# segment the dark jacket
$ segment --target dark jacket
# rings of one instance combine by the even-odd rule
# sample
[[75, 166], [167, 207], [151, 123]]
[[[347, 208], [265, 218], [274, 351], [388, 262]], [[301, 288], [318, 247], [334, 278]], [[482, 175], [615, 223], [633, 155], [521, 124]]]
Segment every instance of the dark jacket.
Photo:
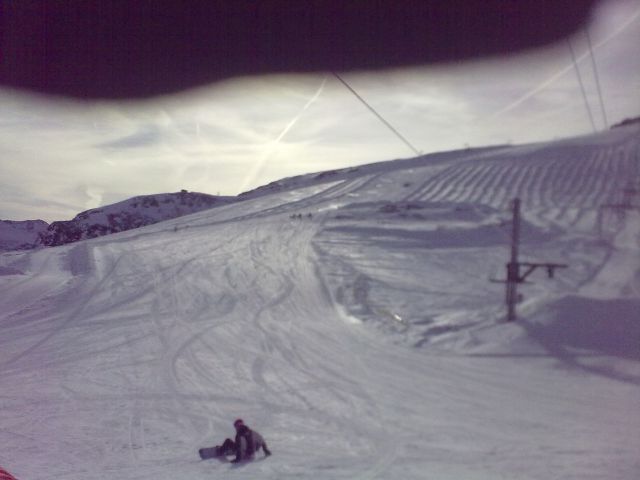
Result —
[[238, 430], [235, 437], [236, 455], [235, 462], [250, 460], [254, 458], [256, 452], [262, 448], [267, 454], [268, 450], [264, 439], [258, 432], [254, 431], [243, 425]]

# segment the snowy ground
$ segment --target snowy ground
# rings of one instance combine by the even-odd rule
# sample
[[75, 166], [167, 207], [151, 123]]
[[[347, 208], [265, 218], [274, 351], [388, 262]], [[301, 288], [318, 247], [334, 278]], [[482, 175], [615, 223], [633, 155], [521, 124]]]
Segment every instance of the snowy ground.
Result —
[[[638, 179], [640, 164], [640, 130], [631, 127], [595, 136], [549, 144], [449, 153], [414, 161], [385, 163], [327, 175], [325, 184], [312, 175], [295, 180], [295, 188], [262, 193], [249, 200], [136, 230], [62, 247], [0, 255], [0, 465], [21, 480], [260, 478], [267, 479], [638, 479], [640, 465], [640, 213], [632, 209], [621, 219], [607, 211], [598, 219], [601, 205], [618, 201], [628, 181]], [[523, 200], [522, 261], [566, 262], [570, 267], [550, 279], [540, 270], [520, 290], [525, 295], [518, 323], [504, 324], [503, 285], [489, 282], [489, 277], [502, 278], [509, 251], [509, 201], [517, 195]], [[273, 457], [237, 468], [214, 460], [200, 461], [196, 449], [218, 443], [232, 434], [231, 421], [239, 416], [267, 438]]]

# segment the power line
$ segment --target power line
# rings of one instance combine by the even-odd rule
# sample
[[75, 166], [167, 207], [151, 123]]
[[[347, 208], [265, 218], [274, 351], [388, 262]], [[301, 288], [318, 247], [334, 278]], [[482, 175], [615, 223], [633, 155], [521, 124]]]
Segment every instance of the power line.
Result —
[[587, 97], [586, 92], [578, 66], [575, 53], [573, 48], [569, 39], [567, 39], [567, 43], [569, 47], [571, 54], [577, 77], [582, 93], [584, 101], [592, 127], [594, 132], [598, 132], [597, 131], [592, 113]]
[[[533, 88], [506, 106], [486, 117], [488, 119], [492, 119], [512, 110], [520, 105], [546, 88], [567, 73], [573, 65], [569, 64], [561, 69], [538, 85]], [[594, 45], [594, 49], [600, 48], [607, 44], [640, 18], [640, 8], [632, 13], [619, 27], [606, 37]], [[587, 56], [586, 52], [577, 59], [580, 61]]]
[[598, 71], [596, 63], [592, 45], [589, 33], [588, 28], [585, 27], [585, 32], [592, 62], [592, 66], [594, 73], [595, 80], [601, 108], [604, 124], [606, 129], [608, 129], [608, 124], [602, 93], [600, 84]]
[[397, 129], [395, 128], [386, 120], [371, 106], [342, 78], [335, 72], [332, 72], [335, 77], [361, 102], [389, 129], [407, 146], [417, 155], [421, 155], [421, 152], [414, 147], [405, 137], [401, 135]]

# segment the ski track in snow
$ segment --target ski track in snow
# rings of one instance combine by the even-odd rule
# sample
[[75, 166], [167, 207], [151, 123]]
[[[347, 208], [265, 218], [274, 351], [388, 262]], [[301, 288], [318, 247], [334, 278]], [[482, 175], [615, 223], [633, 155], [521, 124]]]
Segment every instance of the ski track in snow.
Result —
[[[25, 274], [0, 276], [0, 465], [21, 480], [57, 478], [66, 480], [204, 478], [223, 475], [232, 478], [433, 479], [635, 479], [640, 469], [637, 454], [640, 443], [640, 354], [615, 349], [618, 324], [640, 335], [628, 312], [640, 304], [639, 217], [630, 213], [624, 221], [610, 222], [599, 236], [595, 224], [601, 204], [616, 202], [623, 187], [639, 173], [640, 145], [637, 129], [553, 143], [442, 154], [433, 160], [387, 163], [298, 180], [300, 185], [141, 229], [56, 248], [0, 256], [0, 266], [20, 265]], [[526, 299], [519, 307], [522, 322], [501, 324], [503, 287], [487, 282], [493, 268], [502, 277], [508, 251], [509, 201], [517, 195], [523, 200], [523, 257], [568, 263], [571, 268], [548, 280], [539, 271], [532, 285], [521, 286]], [[264, 435], [274, 453], [268, 460], [236, 468], [218, 461], [199, 461], [196, 449], [219, 443], [232, 434], [231, 421], [240, 416]], [[616, 312], [610, 334], [593, 318], [594, 336], [570, 336], [557, 312], [585, 312], [585, 302]], [[569, 313], [573, 322], [590, 321]]]

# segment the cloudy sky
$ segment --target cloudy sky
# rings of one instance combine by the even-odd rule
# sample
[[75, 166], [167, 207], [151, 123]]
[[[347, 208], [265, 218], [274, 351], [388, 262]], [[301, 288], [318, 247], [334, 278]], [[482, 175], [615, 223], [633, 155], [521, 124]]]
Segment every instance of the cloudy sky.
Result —
[[[394, 135], [332, 74], [317, 73], [312, 75], [255, 77], [232, 80], [178, 95], [139, 102], [64, 102], [0, 89], [0, 219], [68, 220], [82, 211], [138, 195], [186, 190], [231, 196], [284, 177], [416, 155]], [[425, 153], [494, 144], [534, 142], [587, 134], [615, 123], [640, 113], [640, 0], [612, 0], [601, 3], [587, 31], [549, 48], [512, 57], [383, 72], [345, 73], [341, 76], [418, 150]], [[598, 73], [595, 77], [587, 38], [591, 39]], [[599, 100], [596, 77], [600, 82], [605, 114]], [[572, 59], [572, 49], [581, 74], [578, 78]], [[585, 103], [579, 77], [585, 90], [591, 115]]]

